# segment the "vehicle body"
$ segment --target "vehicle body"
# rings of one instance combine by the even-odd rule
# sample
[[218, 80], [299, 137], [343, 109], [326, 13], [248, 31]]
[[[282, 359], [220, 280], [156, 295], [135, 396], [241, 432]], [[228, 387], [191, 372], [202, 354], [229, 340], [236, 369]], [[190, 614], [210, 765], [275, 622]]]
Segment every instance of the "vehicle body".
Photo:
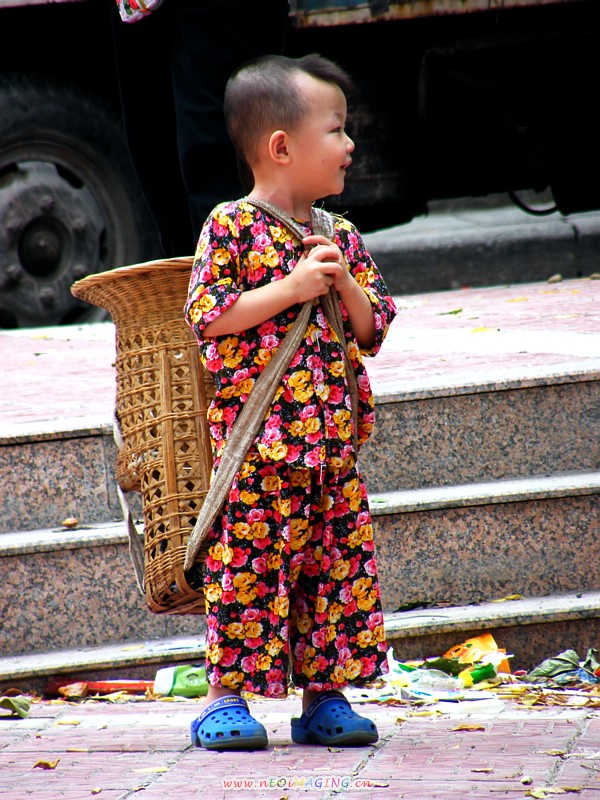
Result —
[[[359, 92], [350, 112], [349, 131], [358, 144], [344, 194], [327, 202], [332, 209], [348, 213], [364, 231], [402, 223], [426, 212], [431, 200], [550, 188], [558, 210], [564, 214], [600, 208], [600, 125], [595, 107], [600, 67], [600, 4], [592, 0], [368, 0], [292, 0], [289, 55], [317, 52], [339, 61], [355, 78]], [[70, 284], [83, 275], [158, 256], [157, 236], [130, 163], [123, 135], [106, 0], [0, 0], [0, 327], [59, 324], [92, 318], [97, 312], [71, 297]]]

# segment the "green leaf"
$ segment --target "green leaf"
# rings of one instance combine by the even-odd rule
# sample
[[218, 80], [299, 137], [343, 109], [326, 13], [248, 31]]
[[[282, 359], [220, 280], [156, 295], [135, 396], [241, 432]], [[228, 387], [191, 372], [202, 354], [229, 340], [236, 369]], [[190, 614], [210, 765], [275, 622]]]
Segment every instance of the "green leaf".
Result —
[[31, 704], [31, 700], [27, 697], [21, 696], [12, 697], [4, 696], [0, 696], [0, 707], [8, 710], [13, 714], [15, 714], [22, 718], [26, 718], [29, 714]]
[[460, 308], [459, 309], [455, 309], [450, 311], [444, 312], [438, 312], [437, 315], [456, 315], [461, 314], [463, 310], [464, 309]]

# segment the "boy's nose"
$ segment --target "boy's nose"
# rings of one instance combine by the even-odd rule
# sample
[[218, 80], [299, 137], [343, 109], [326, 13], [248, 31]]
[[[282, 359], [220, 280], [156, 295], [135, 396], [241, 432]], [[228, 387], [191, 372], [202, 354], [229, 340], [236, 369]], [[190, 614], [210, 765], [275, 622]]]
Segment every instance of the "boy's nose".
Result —
[[352, 139], [346, 134], [346, 138], [347, 140], [346, 145], [346, 149], [349, 154], [353, 152], [355, 148], [355, 145]]

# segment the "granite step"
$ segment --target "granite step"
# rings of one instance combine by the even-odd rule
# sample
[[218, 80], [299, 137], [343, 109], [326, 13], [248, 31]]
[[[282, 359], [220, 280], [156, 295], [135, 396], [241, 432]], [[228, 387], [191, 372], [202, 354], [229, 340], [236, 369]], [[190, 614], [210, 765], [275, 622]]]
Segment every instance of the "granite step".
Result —
[[[422, 608], [384, 614], [388, 642], [399, 660], [437, 657], [454, 645], [485, 632], [492, 633], [498, 646], [514, 657], [510, 658], [511, 670], [528, 670], [550, 656], [572, 647], [583, 657], [589, 647], [597, 645], [600, 634], [600, 591], [586, 591], [531, 598], [499, 599], [481, 604]], [[118, 643], [0, 657], [0, 689], [15, 686], [32, 691], [43, 692], [50, 679], [78, 680], [139, 679], [151, 680], [161, 666], [183, 663], [203, 663], [205, 651], [203, 636], [191, 635], [151, 640], [135, 639]]]
[[[376, 397], [377, 426], [373, 435], [361, 452], [360, 462], [370, 493], [462, 484], [578, 470], [591, 471], [600, 466], [600, 381], [594, 373], [556, 374], [550, 371], [545, 375], [496, 383], [481, 379], [455, 387], [382, 391]], [[118, 519], [121, 514], [115, 487], [116, 450], [110, 420], [102, 424], [61, 429], [16, 437], [0, 437], [0, 473], [3, 465], [13, 485], [3, 498], [0, 532], [53, 527], [72, 515], [87, 525]], [[141, 509], [140, 495], [131, 494], [137, 510]]]
[[[384, 611], [392, 612], [409, 604], [427, 605], [476, 603], [511, 594], [542, 595], [600, 588], [600, 562], [595, 558], [600, 490], [600, 473], [568, 474], [448, 487], [371, 494]], [[44, 650], [90, 647], [142, 637], [153, 639], [203, 633], [205, 617], [152, 615], [136, 588], [124, 523], [103, 523], [70, 531], [62, 528], [6, 533], [0, 537], [0, 580], [3, 586], [0, 614], [3, 621], [0, 654], [8, 656]]]

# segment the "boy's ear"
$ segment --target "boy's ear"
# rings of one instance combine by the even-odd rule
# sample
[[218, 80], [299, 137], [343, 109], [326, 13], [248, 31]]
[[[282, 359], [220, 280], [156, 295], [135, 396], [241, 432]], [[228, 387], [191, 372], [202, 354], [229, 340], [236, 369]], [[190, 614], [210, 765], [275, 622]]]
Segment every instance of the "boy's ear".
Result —
[[277, 130], [271, 134], [269, 141], [269, 153], [272, 161], [283, 165], [289, 161], [288, 134], [282, 130]]

